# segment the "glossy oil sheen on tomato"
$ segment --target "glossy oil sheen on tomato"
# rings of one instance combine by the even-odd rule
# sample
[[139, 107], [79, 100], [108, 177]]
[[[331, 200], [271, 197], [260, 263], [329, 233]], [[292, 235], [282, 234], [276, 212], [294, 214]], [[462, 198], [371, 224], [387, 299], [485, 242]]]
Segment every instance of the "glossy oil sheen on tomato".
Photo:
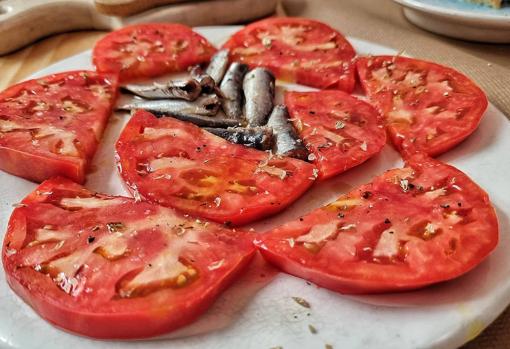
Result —
[[297, 92], [287, 91], [285, 95], [285, 102], [289, 110], [291, 119], [303, 142], [311, 154], [309, 158], [319, 170], [319, 179], [328, 179], [362, 163], [380, 152], [386, 141], [386, 135], [380, 123], [380, 117], [377, 111], [369, 104], [341, 91]]
[[127, 81], [139, 78], [153, 77], [169, 73], [183, 71], [188, 67], [192, 65], [207, 62], [215, 52], [215, 48], [203, 37], [188, 27], [180, 24], [141, 24], [129, 26], [109, 33], [95, 45], [93, 53], [93, 61], [98, 71], [119, 74], [120, 81]]
[[405, 168], [389, 170], [369, 183], [351, 191], [334, 202], [258, 237], [256, 242], [265, 258], [289, 273], [306, 279], [326, 288], [345, 293], [367, 293], [395, 291], [413, 289], [458, 277], [478, 265], [496, 246], [498, 239], [498, 224], [494, 209], [491, 205], [486, 193], [460, 171], [450, 166], [418, 154], [410, 158]]
[[454, 69], [433, 63], [420, 60], [402, 57], [384, 56], [364, 57], [357, 60], [357, 69], [362, 85], [370, 99], [378, 108], [385, 119], [386, 127], [394, 145], [402, 154], [407, 155], [417, 152], [424, 152], [431, 156], [436, 156], [452, 148], [475, 131], [487, 107], [488, 102], [484, 92], [469, 79]]
[[230, 50], [231, 59], [235, 61], [241, 61], [253, 67], [260, 66], [268, 68], [280, 79], [323, 89], [339, 89], [350, 93], [354, 89], [355, 81], [355, 70], [352, 61], [355, 56], [355, 51], [348, 41], [337, 31], [323, 23], [309, 19], [281, 17], [282, 18], [271, 18], [252, 23], [233, 35], [224, 46]]
[[70, 71], [23, 82], [8, 88], [0, 94], [0, 169], [18, 176], [37, 182], [59, 175], [68, 177], [78, 182], [83, 182], [88, 165], [95, 152], [115, 101], [117, 84], [116, 76], [107, 74], [101, 74], [91, 71]]
[[147, 112], [139, 111], [131, 119], [123, 131], [116, 145], [119, 161], [119, 167], [122, 177], [136, 194], [147, 200], [176, 208], [184, 212], [222, 223], [240, 225], [275, 213], [285, 208], [303, 194], [315, 180], [317, 172], [311, 164], [300, 160], [277, 156], [240, 145], [233, 144], [194, 125], [170, 117], [158, 118]]
[[137, 202], [131, 198], [110, 196], [94, 193], [68, 180], [59, 178], [45, 181], [12, 212], [3, 246], [3, 263], [9, 285], [22, 298], [42, 317], [61, 328], [83, 335], [99, 338], [144, 338], [166, 333], [190, 323], [208, 308], [221, 291], [243, 270], [255, 252], [249, 235], [240, 231], [236, 232], [216, 224], [185, 217], [171, 209], [144, 202]]

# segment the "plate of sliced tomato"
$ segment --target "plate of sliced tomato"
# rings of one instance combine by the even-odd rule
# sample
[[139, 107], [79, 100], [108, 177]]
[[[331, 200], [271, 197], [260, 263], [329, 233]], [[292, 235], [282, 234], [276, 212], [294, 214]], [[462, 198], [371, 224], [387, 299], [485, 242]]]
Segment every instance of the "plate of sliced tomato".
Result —
[[[293, 31], [281, 32], [282, 24], [267, 22], [258, 27], [204, 27], [171, 42], [173, 50], [185, 52], [190, 47], [209, 57], [210, 46], [203, 39], [218, 47], [227, 42], [248, 65], [261, 66], [269, 56], [276, 79], [276, 103], [286, 103], [295, 128], [309, 146], [309, 161], [272, 159], [260, 152], [234, 147], [185, 122], [159, 119], [148, 113], [115, 112], [108, 121], [98, 145], [84, 187], [65, 179], [51, 180], [39, 185], [0, 171], [1, 230], [5, 232], [3, 262], [7, 275], [0, 275], [0, 344], [6, 348], [72, 346], [91, 348], [150, 347], [154, 348], [299, 347], [407, 348], [411, 347], [454, 348], [477, 336], [510, 302], [509, 215], [508, 183], [505, 178], [510, 169], [506, 153], [510, 145], [508, 119], [490, 103], [484, 114], [485, 96], [462, 75], [432, 63], [394, 56], [398, 51], [354, 38], [337, 37], [328, 26], [318, 26], [327, 37], [324, 43], [314, 29], [303, 39]], [[156, 39], [163, 35], [152, 29], [143, 35], [124, 34], [101, 44], [114, 50], [95, 57], [104, 64], [114, 55], [118, 60], [103, 74], [126, 67], [126, 79], [159, 65], [149, 60], [152, 50], [160, 55], [168, 48]], [[353, 51], [368, 58], [344, 65], [328, 57], [323, 64], [325, 82], [315, 80], [319, 86], [334, 84], [349, 92], [354, 81], [351, 70], [357, 64], [361, 84], [372, 101], [371, 107], [361, 87], [356, 89], [353, 97], [335, 90], [322, 99], [314, 88], [296, 84], [306, 82], [307, 60], [318, 60], [316, 49], [341, 49], [349, 61]], [[28, 132], [56, 155], [71, 148], [87, 161], [92, 157], [79, 143], [56, 142], [30, 120], [15, 126], [16, 115], [1, 118], [2, 131]], [[91, 50], [61, 61], [33, 75], [35, 79], [64, 71], [93, 69]], [[59, 92], [58, 83], [47, 95], [58, 96], [63, 108], [93, 124], [88, 112], [104, 105], [87, 105], [87, 98], [76, 100]], [[109, 89], [96, 82], [87, 84], [89, 93], [105, 96]], [[293, 61], [275, 59], [279, 51], [298, 55]], [[165, 182], [175, 175], [184, 178], [165, 191]], [[34, 173], [43, 173], [45, 162], [33, 162]], [[212, 190], [223, 190], [227, 196], [206, 196]], [[253, 167], [258, 176], [247, 178], [245, 169]], [[140, 59], [122, 59], [132, 49]], [[109, 284], [111, 293], [93, 293]], [[66, 298], [84, 292], [78, 303]], [[225, 202], [249, 208], [239, 212]], [[75, 133], [80, 127], [73, 124], [64, 129]], [[166, 74], [182, 67], [164, 67]], [[256, 246], [261, 252], [251, 264]], [[31, 101], [30, 108], [47, 108]], [[86, 276], [89, 287], [79, 288]], [[157, 145], [172, 136], [176, 141]], [[270, 195], [273, 199], [264, 202], [261, 195]], [[112, 339], [142, 339], [135, 341], [112, 341]], [[30, 177], [26, 167], [20, 175]], [[102, 118], [94, 129], [102, 129]], [[101, 342], [87, 337], [110, 339]], [[181, 61], [191, 62], [186, 53]], [[332, 79], [340, 71], [341, 80]]]

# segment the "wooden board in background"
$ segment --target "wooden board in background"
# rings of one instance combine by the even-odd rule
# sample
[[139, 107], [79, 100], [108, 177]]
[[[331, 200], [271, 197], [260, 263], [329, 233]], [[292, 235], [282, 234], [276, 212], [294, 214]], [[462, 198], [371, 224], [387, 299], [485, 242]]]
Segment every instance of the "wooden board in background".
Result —
[[[194, 26], [233, 24], [252, 20], [274, 13], [278, 0], [215, 0], [182, 2], [169, 4], [150, 9], [124, 17], [106, 15], [98, 11], [93, 0], [32, 0], [28, 1], [14, 0], [1, 0], [0, 7], [0, 54], [7, 54], [49, 35], [79, 30], [110, 30], [137, 23], [152, 22], [176, 22]], [[135, 0], [122, 0], [134, 4], [156, 5], [163, 1]], [[127, 8], [132, 12], [138, 8]]]

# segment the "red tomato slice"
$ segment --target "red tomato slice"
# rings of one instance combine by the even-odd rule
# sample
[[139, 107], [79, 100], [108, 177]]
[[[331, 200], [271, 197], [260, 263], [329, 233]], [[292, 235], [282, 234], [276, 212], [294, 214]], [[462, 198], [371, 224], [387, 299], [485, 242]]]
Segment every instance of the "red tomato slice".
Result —
[[326, 179], [334, 176], [362, 163], [381, 151], [386, 141], [385, 131], [378, 125], [379, 114], [371, 105], [340, 91], [322, 91], [318, 92], [285, 92], [285, 102], [289, 110], [294, 125], [307, 148], [314, 155], [308, 156], [319, 170], [319, 179]]
[[61, 175], [72, 179], [77, 182], [84, 182], [86, 169], [95, 152], [115, 101], [117, 84], [116, 77], [89, 71], [76, 71], [61, 73], [19, 83], [0, 93], [0, 169], [10, 173], [33, 181], [40, 182], [53, 176]]
[[208, 308], [219, 294], [249, 262], [255, 251], [249, 234], [230, 230], [216, 224], [187, 218], [171, 209], [123, 197], [115, 197], [94, 193], [68, 180], [57, 178], [42, 183], [12, 214], [3, 246], [3, 262], [9, 286], [42, 317], [61, 328], [84, 335], [99, 338], [141, 338], [162, 334], [190, 323]]
[[146, 78], [184, 70], [189, 66], [209, 61], [215, 49], [206, 39], [185, 25], [173, 24], [139, 24], [126, 27], [112, 32], [97, 42], [93, 52], [93, 62], [99, 72], [118, 73], [121, 81], [127, 81], [139, 78]]
[[356, 52], [344, 36], [326, 24], [308, 19], [282, 17], [280, 18], [271, 18], [252, 23], [233, 35], [223, 46], [231, 50], [231, 59], [235, 61], [241, 61], [253, 67], [260, 66], [268, 68], [279, 78], [285, 80], [323, 89], [340, 89], [350, 93], [355, 87], [355, 68], [352, 62]]
[[403, 154], [411, 154], [415, 152], [424, 152], [431, 156], [436, 156], [452, 148], [475, 131], [488, 105], [487, 99], [483, 91], [468, 78], [452, 68], [445, 67], [434, 63], [409, 58], [392, 56], [361, 57], [357, 61], [357, 69], [362, 84], [371, 101], [375, 104], [386, 119], [387, 130], [395, 147]]
[[180, 121], [170, 117], [157, 118], [145, 111], [138, 111], [131, 119], [123, 131], [116, 145], [121, 175], [134, 192], [149, 201], [176, 208], [190, 214], [206, 218], [218, 222], [239, 225], [270, 215], [282, 210], [304, 193], [315, 180], [315, 169], [311, 164], [295, 159], [272, 156], [265, 152], [234, 144], [203, 130], [192, 124]]
[[353, 190], [332, 203], [260, 236], [256, 242], [265, 258], [287, 272], [311, 281], [321, 286], [343, 293], [363, 293], [395, 291], [413, 289], [457, 277], [478, 265], [496, 246], [498, 239], [498, 224], [494, 209], [491, 205], [487, 194], [462, 172], [448, 165], [417, 154], [409, 159], [405, 168], [389, 170], [369, 183]]

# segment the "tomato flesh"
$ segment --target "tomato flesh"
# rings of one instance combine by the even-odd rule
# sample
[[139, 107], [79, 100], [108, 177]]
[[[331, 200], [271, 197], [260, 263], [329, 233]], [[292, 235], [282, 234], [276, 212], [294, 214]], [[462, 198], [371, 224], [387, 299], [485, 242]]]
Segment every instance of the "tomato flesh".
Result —
[[120, 81], [127, 81], [139, 78], [153, 77], [169, 73], [183, 71], [189, 66], [207, 62], [215, 52], [215, 48], [203, 37], [185, 25], [175, 24], [151, 23], [153, 24], [140, 24], [128, 26], [110, 33], [96, 43], [93, 52], [93, 62], [99, 72], [103, 72], [119, 74]]
[[488, 105], [487, 99], [483, 91], [467, 77], [453, 69], [433, 63], [404, 57], [384, 56], [358, 58], [356, 66], [363, 87], [370, 99], [377, 107], [385, 119], [387, 131], [395, 147], [403, 154], [412, 154], [416, 152], [424, 152], [431, 156], [436, 156], [449, 150], [470, 135], [477, 127]]
[[228, 229], [213, 223], [187, 218], [171, 209], [123, 197], [115, 197], [94, 193], [66, 179], [56, 178], [44, 182], [13, 211], [3, 245], [3, 263], [9, 285], [22, 298], [42, 317], [61, 328], [87, 336], [99, 338], [141, 338], [159, 335], [189, 324], [208, 308], [219, 294], [249, 262], [255, 251], [249, 234]]
[[85, 180], [85, 173], [98, 145], [111, 112], [116, 96], [117, 81], [115, 76], [88, 71], [74, 71], [56, 74], [22, 82], [8, 88], [0, 94], [0, 169], [10, 173], [36, 182], [40, 182], [53, 176], [62, 175], [81, 183]]
[[338, 32], [324, 23], [307, 19], [283, 17], [279, 18], [271, 18], [252, 23], [233, 35], [223, 46], [229, 49], [232, 61], [241, 61], [252, 67], [260, 66], [268, 68], [280, 79], [323, 89], [339, 89], [350, 93], [355, 87], [355, 68], [352, 61], [355, 56], [355, 51], [348, 41]]
[[289, 222], [256, 238], [256, 242], [265, 258], [285, 271], [313, 282], [321, 286], [343, 293], [367, 293], [409, 290], [457, 277], [477, 266], [498, 244], [498, 224], [495, 212], [486, 193], [459, 170], [421, 154], [417, 154], [409, 158], [405, 168], [389, 170], [369, 183], [353, 190], [336, 201], [314, 211], [295, 221]]
[[126, 126], [116, 144], [119, 168], [123, 178], [132, 190], [146, 200], [175, 208], [188, 213], [218, 222], [239, 225], [273, 214], [285, 208], [298, 198], [309, 188], [316, 178], [316, 169], [310, 164], [300, 160], [276, 156], [240, 145], [233, 144], [194, 125], [169, 117], [157, 118], [146, 111], [138, 111]]
[[358, 165], [380, 152], [387, 140], [383, 128], [378, 125], [379, 114], [371, 105], [341, 91], [299, 92], [285, 92], [285, 103], [289, 110], [294, 125], [307, 148], [313, 155], [309, 157], [319, 170], [319, 179], [327, 179]]

